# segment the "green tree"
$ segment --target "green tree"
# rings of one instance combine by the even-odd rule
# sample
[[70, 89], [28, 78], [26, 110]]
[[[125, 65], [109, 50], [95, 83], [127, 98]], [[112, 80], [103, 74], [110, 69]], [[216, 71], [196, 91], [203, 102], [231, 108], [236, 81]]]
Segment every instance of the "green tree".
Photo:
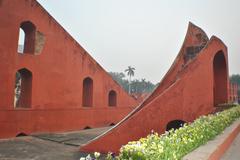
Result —
[[[157, 85], [156, 85], [149, 81], [145, 81], [147, 80], [143, 78], [140, 80], [136, 79], [131, 82], [131, 93], [150, 93], [154, 90]], [[127, 92], [129, 92], [129, 80], [127, 80], [125, 74], [121, 72], [120, 73], [116, 72], [109, 72], [109, 73], [116, 82]]]
[[123, 86], [121, 87], [125, 89], [124, 90], [128, 92], [128, 80], [125, 79], [125, 77], [126, 77], [124, 73], [120, 72], [121, 73], [115, 72], [109, 72], [109, 73], [114, 80], [121, 86]]
[[116, 81], [121, 83], [124, 79], [126, 77], [124, 73], [120, 72], [121, 73], [115, 72], [109, 72], [109, 73], [115, 81]]
[[128, 67], [125, 71], [129, 77], [129, 94], [131, 94], [131, 77], [135, 76], [134, 75], [134, 72], [135, 68], [130, 66], [128, 66]]

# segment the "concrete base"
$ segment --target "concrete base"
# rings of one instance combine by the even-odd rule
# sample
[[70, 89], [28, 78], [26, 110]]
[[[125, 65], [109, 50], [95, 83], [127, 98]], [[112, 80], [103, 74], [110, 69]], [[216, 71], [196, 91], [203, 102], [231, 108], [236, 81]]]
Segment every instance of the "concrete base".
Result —
[[106, 127], [104, 128], [100, 128], [83, 130], [74, 132], [54, 133], [46, 133], [35, 135], [30, 136], [20, 137], [9, 139], [0, 140], [0, 160], [57, 160], [78, 160], [82, 157], [87, 157], [88, 153], [79, 152], [79, 146], [83, 145], [88, 141], [98, 136], [110, 128]]
[[81, 146], [85, 144], [89, 141], [93, 139], [102, 134], [108, 130], [112, 128], [110, 127], [104, 127], [102, 128], [86, 129], [84, 130], [71, 132], [55, 133], [45, 133], [33, 135], [32, 136], [45, 140], [61, 143], [74, 146]]
[[233, 142], [229, 148], [226, 152], [221, 158], [221, 160], [236, 160], [240, 158], [240, 151], [239, 153], [240, 145], [240, 134], [238, 134], [238, 135]]

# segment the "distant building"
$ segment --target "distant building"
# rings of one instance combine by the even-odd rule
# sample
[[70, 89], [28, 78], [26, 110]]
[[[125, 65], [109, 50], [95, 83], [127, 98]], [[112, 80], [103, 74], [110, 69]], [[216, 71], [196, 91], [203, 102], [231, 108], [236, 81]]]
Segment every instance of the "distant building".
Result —
[[240, 97], [238, 95], [238, 86], [239, 88], [238, 84], [234, 83], [229, 83], [229, 102], [232, 103], [239, 103]]

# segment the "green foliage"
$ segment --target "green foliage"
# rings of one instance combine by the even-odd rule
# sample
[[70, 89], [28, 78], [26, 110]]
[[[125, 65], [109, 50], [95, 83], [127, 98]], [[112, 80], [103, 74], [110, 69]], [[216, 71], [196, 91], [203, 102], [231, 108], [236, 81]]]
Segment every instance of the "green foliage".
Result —
[[[155, 86], [152, 82], [148, 81], [144, 80], [146, 79], [136, 80], [138, 79], [131, 81], [131, 93], [149, 93], [153, 91], [156, 86], [156, 84]], [[120, 72], [121, 73], [115, 72], [109, 72], [109, 73], [116, 82], [122, 86], [125, 90], [125, 91], [129, 93], [129, 81], [125, 79], [126, 77], [124, 73]]]
[[125, 160], [131, 159], [132, 160], [154, 160], [159, 159], [168, 160], [166, 159], [173, 160], [178, 160], [196, 148], [217, 136], [218, 134], [222, 133], [225, 128], [232, 124], [233, 121], [240, 117], [240, 106], [221, 112], [213, 115], [203, 116], [196, 120], [191, 124], [186, 124], [182, 127], [176, 130], [172, 130], [162, 135], [158, 135], [157, 133], [151, 134], [145, 138], [142, 138], [138, 141], [129, 142], [127, 145], [123, 146], [120, 150], [120, 154], [118, 159]]
[[230, 76], [230, 81], [233, 83], [238, 83], [236, 84], [240, 85], [240, 75], [238, 74], [234, 74]]

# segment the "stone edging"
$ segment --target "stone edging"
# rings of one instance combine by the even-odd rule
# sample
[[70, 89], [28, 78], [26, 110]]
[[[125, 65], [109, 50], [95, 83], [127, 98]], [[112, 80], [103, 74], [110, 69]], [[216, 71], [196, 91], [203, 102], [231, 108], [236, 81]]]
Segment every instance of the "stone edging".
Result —
[[186, 155], [183, 159], [184, 160], [219, 160], [221, 157], [230, 146], [231, 145], [233, 141], [240, 132], [240, 119], [238, 119], [230, 126], [226, 128], [222, 134], [218, 135], [215, 139], [210, 141], [204, 145], [196, 149], [192, 152]]

